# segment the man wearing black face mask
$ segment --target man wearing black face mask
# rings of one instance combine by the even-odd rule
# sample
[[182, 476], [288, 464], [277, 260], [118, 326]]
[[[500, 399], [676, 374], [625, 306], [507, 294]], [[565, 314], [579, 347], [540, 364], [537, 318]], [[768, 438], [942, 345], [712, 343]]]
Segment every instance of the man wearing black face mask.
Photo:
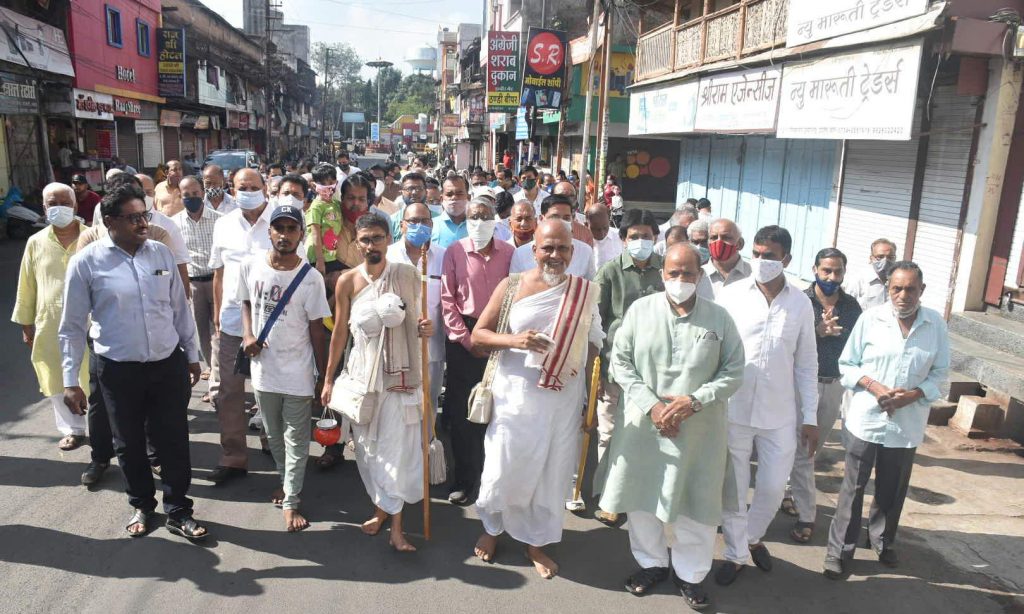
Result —
[[[825, 247], [816, 255], [814, 268], [815, 282], [804, 292], [810, 299], [814, 314], [818, 365], [818, 393], [817, 420], [819, 435], [815, 452], [819, 451], [835, 424], [843, 397], [838, 361], [851, 332], [862, 311], [858, 302], [841, 288], [846, 270], [847, 258], [839, 249]], [[814, 479], [814, 454], [798, 445], [789, 481], [789, 491], [782, 504], [783, 511], [799, 518], [789, 535], [797, 543], [807, 543], [813, 535], [816, 512], [816, 491]]]
[[[188, 265], [189, 280], [193, 300], [192, 309], [197, 325], [201, 352], [206, 365], [202, 379], [209, 379], [212, 373], [216, 378], [218, 340], [213, 334], [213, 313], [214, 307], [213, 284], [213, 270], [208, 266], [212, 247], [214, 226], [222, 214], [205, 205], [203, 187], [193, 175], [180, 180], [180, 186], [185, 209], [173, 216], [172, 220], [180, 230], [191, 259]], [[209, 401], [209, 392], [203, 396], [204, 401]]]
[[339, 184], [345, 180], [349, 176], [361, 172], [361, 169], [350, 164], [350, 159], [348, 151], [340, 151], [337, 156], [337, 180]]

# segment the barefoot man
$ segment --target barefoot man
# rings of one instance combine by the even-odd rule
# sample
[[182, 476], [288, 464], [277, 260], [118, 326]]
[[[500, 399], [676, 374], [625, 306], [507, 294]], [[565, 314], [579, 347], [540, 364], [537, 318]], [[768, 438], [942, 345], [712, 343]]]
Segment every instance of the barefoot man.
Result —
[[[242, 304], [243, 344], [246, 354], [251, 357], [251, 376], [271, 451], [281, 480], [281, 486], [271, 497], [272, 502], [282, 507], [287, 531], [294, 532], [307, 528], [310, 524], [299, 512], [299, 503], [309, 451], [311, 409], [316, 384], [315, 376], [323, 377], [326, 358], [326, 331], [321, 320], [331, 315], [322, 275], [302, 261], [297, 252], [302, 243], [305, 226], [301, 209], [292, 205], [281, 205], [271, 213], [269, 235], [272, 248], [267, 254], [251, 256], [241, 263], [237, 293]], [[263, 332], [276, 308], [281, 310], [268, 332]], [[310, 368], [315, 361], [317, 374]], [[265, 338], [261, 344], [258, 336], [262, 334]]]
[[[502, 352], [493, 381], [494, 412], [485, 436], [484, 450], [485, 462], [476, 507], [486, 532], [478, 540], [474, 554], [486, 562], [493, 561], [499, 535], [505, 532], [527, 546], [527, 555], [543, 578], [553, 578], [559, 566], [540, 549], [561, 539], [564, 502], [578, 453], [586, 379], [604, 336], [597, 305], [598, 285], [565, 273], [573, 255], [573, 241], [567, 226], [559, 219], [548, 219], [539, 225], [533, 247], [535, 267], [498, 285], [472, 334], [474, 349]], [[498, 332], [499, 315], [508, 284], [518, 283], [509, 312], [507, 333]]]
[[[355, 239], [365, 263], [342, 273], [335, 291], [335, 323], [348, 322], [349, 326], [336, 326], [331, 341], [322, 398], [324, 406], [330, 402], [333, 391], [333, 380], [351, 331], [353, 342], [346, 369], [350, 377], [367, 385], [373, 379], [376, 404], [371, 421], [364, 425], [353, 425], [357, 466], [365, 487], [376, 508], [373, 516], [362, 525], [363, 532], [371, 536], [379, 533], [387, 519], [391, 518], [390, 544], [399, 552], [413, 552], [415, 548], [405, 537], [402, 527], [402, 508], [407, 503], [416, 503], [424, 497], [421, 446], [421, 370], [420, 337], [430, 338], [434, 330], [431, 320], [418, 318], [420, 301], [420, 277], [416, 268], [406, 263], [388, 263], [386, 254], [391, 235], [389, 220], [368, 213], [355, 222]], [[379, 364], [376, 377], [370, 377], [373, 364]], [[374, 361], [379, 347], [384, 351], [379, 361]]]

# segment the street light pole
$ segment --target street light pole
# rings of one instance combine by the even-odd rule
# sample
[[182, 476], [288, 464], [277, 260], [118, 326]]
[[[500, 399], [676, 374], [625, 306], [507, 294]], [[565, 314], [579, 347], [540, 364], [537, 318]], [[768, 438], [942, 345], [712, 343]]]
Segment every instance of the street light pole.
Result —
[[379, 59], [366, 63], [366, 66], [378, 69], [377, 70], [377, 112], [378, 134], [378, 144], [380, 141], [380, 131], [382, 128], [381, 103], [381, 82], [381, 69], [383, 68], [393, 66], [392, 62], [377, 58]]

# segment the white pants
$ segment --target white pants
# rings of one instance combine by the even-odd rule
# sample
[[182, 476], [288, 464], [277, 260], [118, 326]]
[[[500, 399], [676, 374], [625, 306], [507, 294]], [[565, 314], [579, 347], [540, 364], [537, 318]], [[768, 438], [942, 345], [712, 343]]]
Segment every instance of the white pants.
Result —
[[597, 427], [598, 435], [597, 458], [599, 464], [601, 462], [610, 444], [614, 427], [614, 416], [622, 389], [616, 384], [603, 379], [603, 394], [599, 396], [596, 408]]
[[694, 584], [701, 582], [710, 570], [713, 562], [716, 533], [716, 527], [703, 524], [681, 515], [673, 523], [665, 523], [649, 512], [641, 511], [628, 512], [627, 526], [632, 554], [641, 568], [660, 567], [669, 567], [669, 561], [677, 577], [682, 581]]
[[48, 397], [52, 405], [55, 417], [56, 426], [58, 431], [65, 436], [71, 435], [82, 436], [86, 435], [86, 416], [73, 414], [64, 403], [63, 394]]
[[[723, 513], [723, 533], [725, 541], [725, 559], [736, 563], [745, 564], [749, 559], [749, 546], [760, 542], [780, 505], [784, 496], [787, 480], [792, 469], [797, 442], [796, 429], [791, 425], [776, 429], [761, 429], [729, 422], [728, 428], [728, 447], [732, 474], [725, 477], [734, 480], [737, 501], [726, 501]], [[758, 465], [753, 499], [747, 511], [747, 502], [750, 478], [750, 462], [755, 445], [757, 449]]]
[[[816, 489], [814, 471], [814, 457], [810, 457], [804, 447], [798, 445], [789, 481], [791, 494], [801, 522], [814, 522], [816, 517]], [[817, 421], [819, 428], [819, 440], [815, 453], [819, 452], [832, 431], [844, 397], [844, 387], [838, 381], [830, 383], [818, 383], [819, 401], [817, 411]]]

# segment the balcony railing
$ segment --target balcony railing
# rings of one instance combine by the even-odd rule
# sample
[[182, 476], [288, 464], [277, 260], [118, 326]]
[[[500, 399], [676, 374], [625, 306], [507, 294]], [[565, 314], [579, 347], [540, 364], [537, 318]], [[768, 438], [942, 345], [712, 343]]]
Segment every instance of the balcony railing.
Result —
[[637, 46], [637, 82], [714, 62], [740, 58], [776, 46], [784, 46], [789, 0], [742, 0], [737, 4], [679, 25], [670, 22], [640, 36]]

